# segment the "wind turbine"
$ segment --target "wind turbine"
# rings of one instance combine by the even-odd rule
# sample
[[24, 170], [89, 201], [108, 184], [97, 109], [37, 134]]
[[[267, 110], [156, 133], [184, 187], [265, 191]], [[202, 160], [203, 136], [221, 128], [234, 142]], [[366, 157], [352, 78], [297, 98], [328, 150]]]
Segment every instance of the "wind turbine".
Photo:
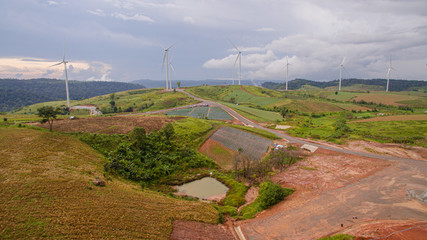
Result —
[[69, 109], [70, 107], [69, 93], [68, 84], [68, 76], [67, 65], [68, 61], [65, 60], [65, 39], [64, 41], [64, 52], [62, 61], [51, 66], [50, 67], [56, 66], [59, 65], [64, 64], [65, 79], [66, 89], [67, 105]]
[[288, 66], [290, 65], [288, 61], [288, 56], [286, 56], [286, 91], [288, 91]]
[[172, 48], [173, 45], [169, 46], [168, 48], [164, 48], [164, 55], [163, 59], [162, 70], [163, 70], [165, 63], [166, 60], [166, 90], [170, 89], [169, 88], [169, 82], [168, 84], [169, 78], [169, 67], [168, 52], [170, 48]]
[[170, 89], [172, 89], [171, 74], [173, 70], [174, 73], [175, 71], [173, 67], [172, 62], [173, 56], [169, 62], [169, 66], [171, 70], [172, 70], [170, 74], [169, 75], [169, 79]]
[[389, 86], [390, 74], [391, 70], [393, 70], [392, 63], [392, 58], [390, 55], [390, 62], [387, 74], [387, 81], [386, 92], [390, 91], [389, 90]]
[[234, 43], [230, 40], [231, 43], [238, 52], [238, 54], [235, 61], [234, 65], [233, 74], [233, 86], [234, 84], [234, 72], [235, 66], [238, 60], [239, 62], [239, 85], [241, 85], [241, 61], [242, 51], [238, 49]]
[[346, 55], [343, 59], [343, 60], [340, 65], [340, 74], [339, 87], [339, 91], [341, 91], [342, 79], [342, 69], [343, 69], [346, 58]]

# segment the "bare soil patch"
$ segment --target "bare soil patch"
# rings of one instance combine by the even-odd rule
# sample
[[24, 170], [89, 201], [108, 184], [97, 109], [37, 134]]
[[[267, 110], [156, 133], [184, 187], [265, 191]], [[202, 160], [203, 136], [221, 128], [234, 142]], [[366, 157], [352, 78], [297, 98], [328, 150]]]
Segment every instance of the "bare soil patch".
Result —
[[200, 147], [199, 151], [214, 160], [221, 168], [226, 169], [232, 169], [233, 163], [233, 157], [236, 153], [236, 152], [226, 147], [220, 143], [216, 141], [209, 139]]
[[286, 171], [278, 174], [272, 177], [272, 180], [286, 187], [296, 188], [298, 191], [321, 192], [327, 190], [339, 188], [375, 173], [377, 171], [391, 165], [391, 163], [386, 161], [375, 159], [365, 158], [347, 154], [343, 154], [324, 149], [318, 149], [315, 154], [310, 155], [303, 160], [293, 165]]
[[400, 121], [419, 120], [427, 120], [427, 114], [421, 114], [419, 115], [401, 115], [387, 116], [377, 117], [365, 119], [360, 120], [352, 121], [352, 123], [357, 122], [367, 122], [386, 121]]
[[399, 106], [406, 105], [398, 102], [401, 101], [415, 100], [420, 99], [420, 97], [414, 96], [403, 95], [393, 94], [392, 96], [385, 94], [363, 94], [355, 97], [353, 100], [358, 101], [365, 100], [363, 101], [369, 102], [373, 102], [378, 104], [380, 103], [388, 105]]
[[[115, 134], [127, 134], [132, 131], [136, 127], [144, 127], [148, 133], [149, 132], [163, 128], [167, 123], [175, 121], [183, 117], [150, 116], [140, 115], [135, 116], [130, 115], [126, 116], [97, 117], [81, 118], [74, 120], [67, 119], [54, 121], [53, 126], [53, 131], [66, 132], [85, 132], [92, 133]], [[48, 129], [48, 124], [33, 123], [30, 124]]]
[[390, 220], [386, 221], [377, 221], [360, 224], [344, 230], [340, 232], [359, 237], [362, 237], [366, 239], [372, 239], [383, 238], [387, 240], [405, 240], [426, 239], [427, 233], [427, 222], [401, 221], [393, 221]]
[[186, 221], [178, 220], [174, 222], [173, 230], [169, 240], [215, 240], [219, 239], [224, 240], [235, 240], [233, 235], [226, 226], [222, 225], [215, 225], [192, 221]]
[[364, 152], [378, 154], [389, 155], [404, 158], [409, 158], [419, 160], [423, 160], [427, 161], [427, 149], [423, 147], [417, 146], [412, 146], [399, 144], [389, 143], [386, 144], [382, 143], [363, 141], [351, 141], [343, 148], [359, 152]]

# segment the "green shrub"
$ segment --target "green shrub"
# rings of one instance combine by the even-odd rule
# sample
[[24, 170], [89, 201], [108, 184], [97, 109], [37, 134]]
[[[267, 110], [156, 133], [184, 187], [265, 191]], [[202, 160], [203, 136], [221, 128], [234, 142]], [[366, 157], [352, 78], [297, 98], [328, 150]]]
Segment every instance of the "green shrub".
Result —
[[245, 195], [249, 187], [247, 186], [243, 183], [237, 181], [230, 177], [223, 175], [216, 175], [215, 178], [230, 188], [226, 196], [221, 202], [223, 205], [227, 206], [238, 207], [244, 204], [246, 200], [245, 199]]
[[136, 181], [149, 181], [158, 180], [159, 178], [168, 176], [176, 172], [185, 171], [189, 169], [206, 167], [207, 168], [213, 168], [217, 165], [213, 161], [200, 153], [184, 145], [175, 134], [173, 125], [169, 123], [161, 130], [157, 132], [152, 132], [146, 135], [144, 128], [137, 128], [129, 134], [126, 141], [122, 141], [115, 149], [107, 153], [108, 162], [104, 165], [105, 171], [116, 173], [128, 179]]
[[261, 208], [265, 209], [283, 200], [286, 196], [290, 195], [293, 191], [294, 190], [290, 189], [282, 188], [279, 184], [273, 183], [268, 181], [261, 184], [260, 183], [259, 195], [259, 199]]
[[237, 209], [235, 207], [229, 206], [225, 206], [213, 205], [218, 211], [219, 212], [224, 215], [235, 216], [237, 215]]
[[251, 204], [247, 205], [248, 206], [243, 207], [240, 213], [240, 214], [243, 220], [244, 219], [254, 218], [257, 213], [263, 210], [261, 206], [260, 201], [257, 201], [257, 200]]
[[287, 188], [283, 188], [278, 184], [268, 181], [260, 184], [259, 195], [254, 202], [242, 208], [240, 214], [243, 219], [253, 218], [259, 212], [283, 200], [287, 196], [291, 195], [295, 190]]
[[339, 235], [335, 235], [330, 237], [326, 237], [318, 239], [319, 240], [351, 240], [355, 238], [355, 237], [352, 236], [347, 234], [337, 234]]

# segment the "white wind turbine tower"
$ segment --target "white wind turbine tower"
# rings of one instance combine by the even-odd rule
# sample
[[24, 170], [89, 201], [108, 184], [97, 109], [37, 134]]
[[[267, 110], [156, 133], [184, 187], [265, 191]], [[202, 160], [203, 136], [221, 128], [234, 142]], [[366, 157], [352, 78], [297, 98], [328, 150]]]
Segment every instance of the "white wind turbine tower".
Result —
[[286, 91], [288, 91], [288, 68], [290, 64], [289, 64], [288, 60], [288, 56], [286, 56]]
[[65, 81], [66, 85], [66, 91], [67, 105], [69, 109], [70, 107], [69, 93], [68, 84], [68, 76], [67, 65], [68, 61], [65, 60], [65, 39], [64, 41], [64, 52], [62, 61], [58, 63], [51, 66], [50, 67], [56, 66], [62, 64], [64, 64]]
[[173, 56], [169, 62], [169, 68], [171, 69], [171, 73], [169, 75], [169, 79], [170, 89], [172, 89], [172, 85], [171, 76], [172, 71], [175, 72], [174, 68], [173, 67], [172, 62]]
[[238, 54], [235, 61], [233, 71], [233, 86], [234, 84], [234, 72], [235, 66], [238, 60], [239, 62], [239, 85], [241, 85], [241, 61], [242, 51], [239, 50], [234, 43], [230, 40], [231, 43], [238, 52]]
[[392, 58], [390, 55], [390, 62], [387, 74], [387, 81], [386, 92], [390, 91], [389, 90], [389, 86], [390, 74], [391, 70], [393, 70], [392, 63]]
[[166, 90], [170, 89], [169, 88], [169, 82], [168, 84], [169, 78], [169, 67], [168, 52], [169, 50], [173, 45], [169, 46], [168, 48], [164, 48], [164, 55], [163, 59], [162, 70], [163, 70], [165, 63], [166, 60]]
[[339, 87], [339, 91], [341, 91], [342, 79], [342, 69], [343, 69], [346, 58], [346, 55], [343, 59], [343, 60], [340, 65], [340, 72]]

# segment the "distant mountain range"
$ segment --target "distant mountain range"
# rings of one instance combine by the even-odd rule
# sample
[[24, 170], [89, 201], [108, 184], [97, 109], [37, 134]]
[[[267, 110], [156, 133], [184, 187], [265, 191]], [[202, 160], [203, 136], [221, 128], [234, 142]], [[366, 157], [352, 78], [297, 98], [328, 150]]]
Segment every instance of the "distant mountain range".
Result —
[[[25, 106], [37, 103], [50, 101], [65, 100], [66, 98], [65, 85], [65, 80], [47, 79], [41, 79], [20, 80], [14, 79], [0, 79], [0, 112], [6, 112]], [[106, 82], [94, 81], [90, 82], [74, 81], [69, 81], [69, 91], [71, 100], [79, 100], [83, 98], [90, 98], [96, 96], [127, 90], [145, 88], [143, 85], [131, 83], [115, 82]]]
[[[427, 81], [409, 80], [396, 80], [390, 79], [389, 86], [389, 91], [403, 91], [414, 90], [427, 87]], [[339, 81], [335, 80], [326, 82], [322, 82], [314, 81], [303, 79], [296, 79], [288, 82], [288, 90], [295, 90], [299, 89], [304, 86], [311, 86], [321, 88], [336, 87], [338, 88]], [[375, 86], [377, 90], [385, 89], [387, 81], [386, 79], [342, 79], [342, 88], [344, 88], [359, 85], [356, 89], [360, 89], [360, 85], [371, 86]], [[281, 83], [273, 82], [266, 82], [262, 84], [262, 87], [270, 89], [281, 90], [285, 90], [285, 83]]]

